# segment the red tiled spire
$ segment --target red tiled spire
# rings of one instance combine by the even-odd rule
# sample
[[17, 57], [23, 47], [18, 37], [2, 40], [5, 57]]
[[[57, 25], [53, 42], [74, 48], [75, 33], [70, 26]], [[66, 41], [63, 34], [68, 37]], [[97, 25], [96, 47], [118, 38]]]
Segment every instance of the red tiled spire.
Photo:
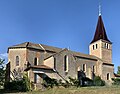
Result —
[[111, 43], [109, 39], [108, 40], [107, 36], [104, 25], [102, 19], [101, 15], [99, 15], [98, 21], [95, 34], [93, 39], [91, 43], [92, 43], [101, 39], [107, 41]]

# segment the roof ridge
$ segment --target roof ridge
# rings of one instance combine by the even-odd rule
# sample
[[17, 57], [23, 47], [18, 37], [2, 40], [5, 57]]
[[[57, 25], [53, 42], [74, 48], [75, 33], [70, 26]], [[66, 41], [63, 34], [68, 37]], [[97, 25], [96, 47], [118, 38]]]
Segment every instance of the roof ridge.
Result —
[[40, 44], [39, 45], [46, 53], [46, 49]]
[[29, 43], [28, 41], [26, 47], [30, 44]]
[[55, 55], [60, 53], [65, 50], [69, 50], [66, 48], [65, 48], [60, 51], [49, 56], [44, 59], [45, 60]]

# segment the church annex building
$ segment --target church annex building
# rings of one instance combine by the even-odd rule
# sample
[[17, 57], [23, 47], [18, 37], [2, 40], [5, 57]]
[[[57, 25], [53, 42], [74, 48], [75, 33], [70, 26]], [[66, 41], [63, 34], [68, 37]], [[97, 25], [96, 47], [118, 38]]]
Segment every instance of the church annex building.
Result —
[[100, 15], [99, 14], [98, 21], [94, 37], [90, 44], [89, 45], [89, 55], [78, 52], [72, 51], [66, 48], [65, 49], [49, 46], [41, 44], [37, 44], [29, 42], [27, 42], [12, 46], [8, 48], [8, 62], [7, 67], [9, 67], [8, 72], [7, 80], [14, 79], [20, 76], [20, 73], [23, 73], [25, 70], [28, 74], [28, 76], [31, 82], [33, 82], [37, 87], [41, 87], [41, 83], [42, 83], [45, 76], [59, 80], [60, 79], [64, 81], [64, 79], [68, 80], [68, 77], [77, 78], [79, 78], [80, 75], [79, 74], [80, 71], [83, 71], [88, 78], [93, 79], [93, 74], [97, 76], [100, 76], [105, 82], [110, 83], [112, 82], [112, 79], [110, 78], [114, 78], [114, 64], [112, 64], [112, 43], [108, 38], [105, 29], [102, 19], [102, 16]]

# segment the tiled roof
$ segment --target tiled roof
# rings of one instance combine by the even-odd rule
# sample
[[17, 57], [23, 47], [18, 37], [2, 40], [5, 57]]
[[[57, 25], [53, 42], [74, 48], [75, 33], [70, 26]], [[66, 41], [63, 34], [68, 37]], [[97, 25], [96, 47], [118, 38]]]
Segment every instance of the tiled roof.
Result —
[[91, 55], [85, 54], [82, 53], [69, 50], [66, 48], [57, 53], [53, 54], [52, 55], [45, 58], [45, 60], [57, 54], [60, 54], [62, 52], [66, 51], [66, 50], [70, 52], [73, 56], [78, 57], [89, 59], [94, 60], [99, 60], [97, 59], [101, 60], [95, 56]]
[[30, 48], [39, 50], [43, 50], [55, 52], [58, 52], [63, 49], [55, 47], [54, 47], [41, 44], [37, 44], [29, 42], [25, 42], [20, 44], [19, 44], [9, 47], [8, 50], [14, 48]]
[[37, 44], [29, 42], [25, 42], [20, 44], [19, 44], [9, 47], [9, 49], [12, 48], [32, 48], [39, 49], [43, 50], [42, 47], [39, 46], [39, 44]]
[[114, 74], [115, 77], [120, 77], [120, 75], [115, 73]]
[[[45, 45], [41, 44], [37, 44], [29, 42], [24, 42], [26, 43], [23, 43], [9, 47], [8, 50], [14, 48], [30, 48], [34, 49], [43, 50], [55, 52], [55, 54], [52, 54], [52, 55], [45, 58], [46, 59], [52, 56], [60, 53], [67, 50], [71, 52], [73, 55], [73, 56], [80, 57], [88, 59], [97, 60], [99, 59], [100, 61], [100, 59], [95, 56], [81, 53], [79, 52], [72, 51], [67, 49], [68, 48], [63, 49], [55, 47]], [[37, 65], [37, 67], [38, 67], [38, 66]]]
[[96, 56], [85, 54], [79, 52], [71, 51], [72, 54], [77, 57], [86, 58], [87, 59], [98, 60], [98, 58]]
[[45, 65], [38, 65], [34, 66], [31, 66], [25, 69], [25, 71], [27, 71], [32, 68], [37, 69], [42, 69], [49, 70], [53, 70], [53, 69]]
[[62, 50], [62, 48], [59, 48], [51, 46], [41, 44], [44, 48], [45, 50], [49, 51], [58, 52]]
[[64, 51], [68, 50], [69, 49], [65, 48], [60, 51], [51, 55], [44, 58], [44, 60], [45, 60], [51, 57], [57, 55], [55, 54], [59, 54]]
[[111, 43], [107, 36], [104, 25], [102, 19], [101, 14], [98, 19], [98, 21], [95, 33], [94, 37], [91, 43], [92, 43], [101, 39], [107, 41]]

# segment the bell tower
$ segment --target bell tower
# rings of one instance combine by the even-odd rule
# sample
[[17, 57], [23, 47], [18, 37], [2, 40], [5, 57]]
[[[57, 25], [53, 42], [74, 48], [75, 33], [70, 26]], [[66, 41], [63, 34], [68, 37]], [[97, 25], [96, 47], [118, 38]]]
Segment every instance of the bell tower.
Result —
[[98, 57], [103, 60], [104, 64], [105, 63], [111, 64], [112, 62], [112, 42], [108, 39], [105, 28], [103, 23], [100, 8], [99, 11], [99, 15], [97, 24], [95, 33], [94, 37], [89, 46], [89, 53], [90, 55], [94, 55], [94, 56]]

